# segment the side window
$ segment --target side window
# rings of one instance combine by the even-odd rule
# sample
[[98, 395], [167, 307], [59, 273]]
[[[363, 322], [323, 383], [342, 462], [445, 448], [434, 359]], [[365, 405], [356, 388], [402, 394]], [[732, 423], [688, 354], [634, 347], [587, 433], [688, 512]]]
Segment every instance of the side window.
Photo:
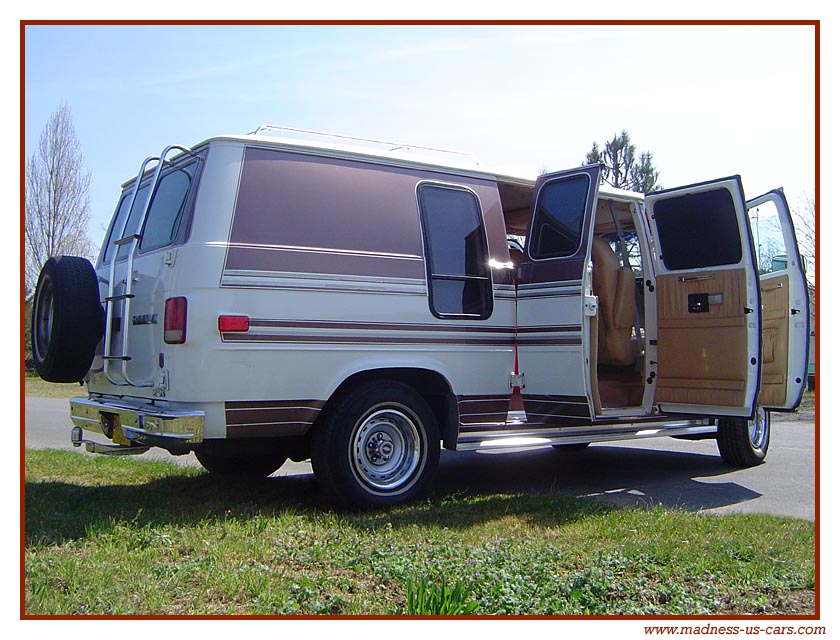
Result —
[[489, 270], [489, 257], [479, 202], [474, 193], [464, 188], [426, 184], [420, 186], [418, 194], [424, 239], [431, 311], [439, 318], [466, 317], [478, 319], [485, 319], [490, 316], [492, 309], [492, 282]]
[[540, 259], [574, 256], [580, 246], [589, 186], [589, 177], [584, 174], [548, 183], [540, 190], [531, 242], [530, 253], [532, 258]]
[[742, 257], [742, 247], [737, 215], [731, 193], [726, 189], [722, 188], [693, 194], [689, 194], [661, 200], [654, 203], [653, 213], [660, 242], [661, 258], [667, 270], [681, 270], [740, 264]]

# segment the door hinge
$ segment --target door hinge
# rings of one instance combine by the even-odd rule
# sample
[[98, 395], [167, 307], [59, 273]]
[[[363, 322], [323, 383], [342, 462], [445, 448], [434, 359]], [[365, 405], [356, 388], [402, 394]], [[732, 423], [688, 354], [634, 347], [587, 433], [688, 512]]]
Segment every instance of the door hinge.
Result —
[[518, 388], [523, 389], [525, 388], [525, 373], [510, 373], [510, 389]]
[[594, 317], [597, 315], [598, 305], [598, 300], [597, 296], [586, 295], [584, 298], [584, 315], [587, 317]]

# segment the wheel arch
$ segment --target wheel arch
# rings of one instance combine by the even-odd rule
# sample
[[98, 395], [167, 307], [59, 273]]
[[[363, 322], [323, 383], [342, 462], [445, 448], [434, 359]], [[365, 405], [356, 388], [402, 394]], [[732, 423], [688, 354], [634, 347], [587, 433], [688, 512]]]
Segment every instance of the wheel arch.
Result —
[[445, 448], [454, 449], [457, 441], [459, 420], [458, 404], [449, 382], [441, 373], [430, 369], [410, 367], [385, 367], [360, 371], [353, 374], [342, 381], [330, 396], [313, 426], [316, 430], [322, 420], [342, 398], [353, 389], [363, 384], [375, 381], [399, 382], [413, 389], [428, 403], [437, 421]]

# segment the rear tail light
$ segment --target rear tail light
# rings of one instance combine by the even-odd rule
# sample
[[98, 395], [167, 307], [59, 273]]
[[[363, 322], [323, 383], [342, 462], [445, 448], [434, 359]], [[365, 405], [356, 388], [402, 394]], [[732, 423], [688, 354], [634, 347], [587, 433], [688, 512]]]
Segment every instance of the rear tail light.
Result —
[[187, 317], [187, 299], [183, 297], [168, 298], [165, 303], [164, 322], [164, 341], [168, 344], [183, 344], [186, 339]]
[[250, 318], [247, 316], [219, 316], [218, 321], [218, 328], [221, 333], [232, 332], [245, 332], [249, 331], [250, 325]]

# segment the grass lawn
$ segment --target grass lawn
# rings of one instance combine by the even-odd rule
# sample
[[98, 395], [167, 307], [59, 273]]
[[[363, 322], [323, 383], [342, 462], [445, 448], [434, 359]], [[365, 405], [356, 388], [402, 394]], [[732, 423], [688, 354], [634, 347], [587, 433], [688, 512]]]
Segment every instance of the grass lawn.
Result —
[[477, 614], [644, 614], [814, 614], [814, 524], [807, 521], [759, 515], [712, 516], [659, 508], [617, 508], [556, 493], [537, 495], [501, 494], [488, 496], [435, 493], [427, 501], [387, 511], [359, 514], [331, 512], [311, 478], [288, 477], [237, 483], [216, 479], [200, 470], [154, 461], [86, 456], [73, 452], [26, 451], [26, 489], [25, 610], [27, 615], [267, 615], [322, 614], [343, 615], [459, 612]]
[[25, 390], [25, 395], [29, 396], [63, 398], [67, 398], [81, 396], [87, 396], [87, 391], [85, 387], [77, 383], [50, 383], [43, 380], [36, 375], [31, 375], [27, 374], [24, 378]]

